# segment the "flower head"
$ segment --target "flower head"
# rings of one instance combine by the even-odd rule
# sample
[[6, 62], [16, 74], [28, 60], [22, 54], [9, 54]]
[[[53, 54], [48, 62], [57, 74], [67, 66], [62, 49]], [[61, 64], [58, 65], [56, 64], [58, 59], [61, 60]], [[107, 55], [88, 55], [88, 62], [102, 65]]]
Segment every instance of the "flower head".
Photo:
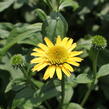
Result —
[[94, 37], [93, 35], [92, 42], [92, 43], [95, 47], [100, 48], [105, 48], [107, 45], [107, 41], [103, 36], [99, 35], [95, 35]]
[[35, 56], [35, 58], [31, 60], [31, 63], [37, 64], [33, 67], [32, 71], [39, 71], [43, 69], [44, 67], [48, 67], [47, 68], [44, 75], [43, 79], [45, 80], [49, 78], [53, 78], [53, 77], [55, 73], [56, 72], [58, 79], [62, 80], [62, 73], [63, 73], [69, 77], [72, 74], [69, 72], [74, 72], [73, 66], [77, 66], [77, 67], [81, 64], [77, 63], [83, 61], [81, 60], [84, 60], [79, 57], [75, 57], [81, 54], [83, 52], [81, 51], [71, 51], [77, 46], [76, 43], [73, 43], [73, 39], [70, 39], [66, 37], [62, 40], [60, 36], [58, 36], [56, 40], [56, 44], [54, 44], [46, 37], [44, 38], [46, 45], [41, 43], [38, 44], [38, 47], [40, 48], [34, 48], [33, 50], [34, 52], [30, 54], [33, 56]]
[[14, 66], [18, 66], [23, 64], [24, 62], [24, 58], [21, 54], [18, 54], [14, 55], [11, 59], [11, 64]]

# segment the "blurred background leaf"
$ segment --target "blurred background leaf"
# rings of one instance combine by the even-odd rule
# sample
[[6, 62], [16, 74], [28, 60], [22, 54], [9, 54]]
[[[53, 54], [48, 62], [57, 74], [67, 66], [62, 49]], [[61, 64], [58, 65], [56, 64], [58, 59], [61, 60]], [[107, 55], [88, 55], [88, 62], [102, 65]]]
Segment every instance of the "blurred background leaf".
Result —
[[15, 0], [6, 0], [2, 2], [0, 2], [0, 12], [4, 11], [6, 9], [11, 5], [13, 4]]

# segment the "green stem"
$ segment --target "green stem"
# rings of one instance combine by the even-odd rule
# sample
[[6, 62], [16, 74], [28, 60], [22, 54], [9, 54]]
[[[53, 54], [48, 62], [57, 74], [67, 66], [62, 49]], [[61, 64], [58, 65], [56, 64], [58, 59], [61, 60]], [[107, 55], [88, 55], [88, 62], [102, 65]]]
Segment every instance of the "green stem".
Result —
[[24, 67], [25, 66], [21, 66], [19, 67], [22, 72], [25, 78], [26, 77], [27, 79], [27, 74], [25, 73], [27, 73]]
[[63, 73], [61, 83], [61, 100], [59, 108], [60, 109], [64, 108], [63, 107], [65, 94], [65, 78]]
[[93, 67], [92, 65], [93, 69], [93, 81], [88, 89], [88, 90], [85, 95], [81, 103], [80, 102], [81, 106], [84, 106], [86, 102], [87, 101], [89, 96], [90, 96], [91, 92], [93, 89], [95, 85], [96, 78], [97, 68], [97, 60], [99, 52], [100, 51], [98, 51], [95, 57], [95, 60], [93, 60]]
[[23, 74], [26, 79], [27, 82], [30, 83], [32, 82], [31, 79], [30, 75], [28, 75], [28, 71], [26, 70], [25, 66], [21, 66], [19, 67]]
[[96, 79], [97, 67], [97, 60], [99, 52], [99, 50], [96, 55], [95, 60], [93, 60], [93, 69], [94, 77], [94, 81]]
[[93, 86], [95, 84], [91, 84], [90, 88], [88, 88], [88, 90], [85, 95], [81, 103], [79, 104], [83, 107], [86, 102], [87, 101], [89, 96], [90, 96], [91, 90], [92, 92]]

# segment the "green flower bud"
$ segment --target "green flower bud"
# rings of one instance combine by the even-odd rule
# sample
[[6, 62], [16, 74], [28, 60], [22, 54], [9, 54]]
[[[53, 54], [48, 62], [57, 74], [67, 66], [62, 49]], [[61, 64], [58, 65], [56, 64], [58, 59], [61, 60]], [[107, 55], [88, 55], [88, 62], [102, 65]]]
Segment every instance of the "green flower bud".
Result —
[[107, 45], [107, 41], [103, 36], [99, 35], [95, 35], [94, 37], [93, 35], [92, 41], [92, 45], [97, 48], [105, 48]]
[[14, 55], [11, 59], [11, 63], [13, 66], [17, 66], [25, 64], [24, 63], [24, 58], [21, 54], [18, 54]]

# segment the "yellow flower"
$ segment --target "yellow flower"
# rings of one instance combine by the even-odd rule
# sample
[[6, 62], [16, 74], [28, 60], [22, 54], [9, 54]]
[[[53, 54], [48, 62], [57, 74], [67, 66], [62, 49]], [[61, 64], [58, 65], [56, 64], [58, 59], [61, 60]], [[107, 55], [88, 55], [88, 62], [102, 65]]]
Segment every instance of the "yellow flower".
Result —
[[43, 69], [44, 67], [48, 67], [45, 72], [43, 79], [45, 80], [49, 78], [53, 78], [53, 77], [55, 73], [56, 72], [58, 79], [62, 80], [62, 73], [63, 73], [69, 77], [72, 74], [69, 72], [74, 72], [74, 70], [72, 66], [77, 66], [77, 68], [80, 64], [76, 62], [80, 62], [84, 59], [79, 58], [81, 57], [76, 57], [76, 56], [81, 54], [83, 52], [81, 51], [71, 51], [77, 46], [76, 43], [73, 43], [73, 39], [70, 39], [66, 37], [62, 40], [60, 36], [58, 36], [56, 40], [56, 44], [54, 44], [46, 37], [44, 38], [46, 45], [41, 43], [38, 44], [38, 47], [40, 48], [34, 48], [33, 50], [34, 52], [30, 54], [33, 56], [35, 56], [35, 58], [31, 60], [32, 65], [33, 63], [36, 64], [33, 68], [32, 70], [33, 72], [35, 71], [39, 71]]

